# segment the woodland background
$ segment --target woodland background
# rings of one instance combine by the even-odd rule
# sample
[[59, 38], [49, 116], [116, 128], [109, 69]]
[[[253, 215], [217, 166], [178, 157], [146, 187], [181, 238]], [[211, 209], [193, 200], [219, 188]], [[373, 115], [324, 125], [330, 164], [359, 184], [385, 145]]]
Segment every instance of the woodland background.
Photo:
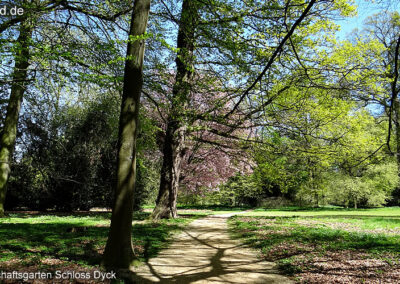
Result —
[[[33, 1], [1, 1], [2, 5], [24, 7], [24, 16], [0, 18], [0, 94], [1, 174], [7, 171], [5, 164], [10, 165], [11, 173], [0, 185], [3, 192], [7, 189], [5, 209], [59, 210], [60, 211], [87, 210], [94, 207], [112, 207], [116, 177], [118, 130], [126, 55], [126, 42], [145, 41], [144, 70], [137, 145], [137, 183], [134, 196], [136, 210], [155, 203], [163, 184], [168, 184], [176, 190], [179, 204], [273, 206], [288, 204], [320, 206], [328, 204], [355, 208], [399, 204], [400, 129], [398, 68], [400, 16], [394, 3], [382, 2], [380, 11], [368, 18], [361, 29], [353, 31], [345, 40], [339, 40], [335, 34], [340, 28], [336, 22], [357, 12], [352, 2], [343, 0], [241, 1], [152, 1], [147, 31], [144, 35], [127, 38], [133, 1]], [[21, 109], [16, 112], [15, 105], [23, 101]], [[165, 180], [167, 171], [176, 173]], [[11, 131], [9, 125], [15, 123], [17, 130]], [[14, 108], [14, 117], [6, 122]]]

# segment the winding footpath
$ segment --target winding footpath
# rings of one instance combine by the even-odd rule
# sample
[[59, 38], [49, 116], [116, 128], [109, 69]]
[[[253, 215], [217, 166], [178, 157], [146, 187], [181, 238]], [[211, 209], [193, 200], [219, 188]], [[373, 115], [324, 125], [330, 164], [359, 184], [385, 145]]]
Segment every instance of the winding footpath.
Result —
[[228, 231], [227, 218], [240, 213], [235, 213], [231, 214], [216, 215], [196, 220], [189, 224], [184, 231], [175, 237], [171, 245], [166, 249], [160, 252], [158, 256], [148, 260], [145, 265], [139, 267], [133, 270], [133, 283], [177, 283], [181, 284], [192, 283], [200, 284], [201, 283], [277, 283], [294, 283], [290, 279], [279, 274], [274, 263], [270, 262], [264, 261], [256, 257], [255, 251], [241, 244], [239, 240], [234, 240], [230, 238]]

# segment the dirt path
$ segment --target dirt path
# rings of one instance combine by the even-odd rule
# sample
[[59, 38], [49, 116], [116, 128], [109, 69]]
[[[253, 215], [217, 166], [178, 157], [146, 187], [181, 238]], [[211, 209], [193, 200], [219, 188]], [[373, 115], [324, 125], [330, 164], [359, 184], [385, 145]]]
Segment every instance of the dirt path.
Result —
[[151, 259], [143, 266], [134, 269], [134, 282], [139, 283], [177, 283], [181, 284], [192, 283], [249, 283], [293, 283], [291, 280], [281, 275], [275, 268], [275, 264], [270, 262], [260, 260], [255, 256], [256, 252], [244, 246], [237, 240], [233, 240], [229, 237], [227, 223], [227, 218], [236, 214], [226, 214], [218, 216], [210, 216], [193, 222], [180, 234], [176, 236], [174, 241], [168, 249], [161, 251], [157, 257]]

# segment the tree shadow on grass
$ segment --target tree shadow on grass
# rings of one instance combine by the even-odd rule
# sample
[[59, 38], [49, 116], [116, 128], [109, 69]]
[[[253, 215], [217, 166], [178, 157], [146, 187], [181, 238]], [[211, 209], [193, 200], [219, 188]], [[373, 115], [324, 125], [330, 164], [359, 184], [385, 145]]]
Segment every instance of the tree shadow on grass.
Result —
[[[2, 252], [12, 254], [17, 260], [27, 260], [32, 259], [36, 261], [42, 259], [48, 258], [57, 259], [68, 261], [78, 261], [88, 265], [96, 265], [101, 260], [100, 250], [101, 246], [105, 244], [108, 228], [106, 227], [83, 227], [84, 223], [65, 223], [49, 224], [43, 223], [31, 224], [21, 223], [23, 224], [2, 223], [0, 226], [0, 235], [2, 235], [0, 242], [0, 248]], [[79, 226], [86, 229], [81, 232], [69, 232], [73, 228], [79, 228]]]
[[[13, 269], [20, 269], [32, 264], [41, 266], [41, 261], [48, 258], [61, 260], [65, 262], [73, 262], [80, 265], [97, 266], [100, 264], [103, 251], [108, 235], [109, 227], [104, 225], [100, 226], [86, 225], [85, 222], [62, 222], [58, 219], [57, 223], [8, 223], [4, 222], [0, 223], [0, 268], [4, 268], [5, 262], [11, 260], [20, 260], [13, 263]], [[169, 239], [170, 233], [181, 228], [183, 224], [167, 222], [153, 223], [147, 223], [133, 224], [133, 241], [136, 257], [142, 261], [157, 254], [159, 250], [165, 247]], [[49, 265], [42, 265], [47, 268]], [[143, 247], [147, 245], [146, 249]]]
[[[111, 212], [106, 211], [102, 212], [79, 211], [69, 212], [49, 212], [29, 211], [23, 212], [25, 211], [6, 211], [6, 216], [10, 218], [35, 219], [46, 217], [63, 217], [80, 218], [85, 217], [92, 218], [96, 220], [111, 220]], [[144, 220], [148, 218], [150, 214], [149, 212], [138, 211], [133, 213], [133, 220]]]

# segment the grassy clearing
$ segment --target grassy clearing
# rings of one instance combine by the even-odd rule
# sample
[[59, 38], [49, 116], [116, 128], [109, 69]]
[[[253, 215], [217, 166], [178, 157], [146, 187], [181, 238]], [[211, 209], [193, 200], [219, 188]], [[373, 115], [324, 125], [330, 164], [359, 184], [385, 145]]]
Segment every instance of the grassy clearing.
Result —
[[188, 210], [192, 209], [199, 210], [206, 210], [211, 212], [226, 211], [235, 212], [239, 211], [243, 211], [251, 208], [252, 207], [244, 206], [236, 206], [236, 207], [217, 205], [180, 205], [179, 204], [178, 209], [184, 209]]
[[[17, 270], [54, 272], [56, 270], [68, 270], [83, 271], [98, 268], [107, 238], [110, 221], [110, 213], [99, 213], [64, 215], [60, 214], [19, 214], [11, 214], [7, 217], [0, 220], [0, 270], [7, 271]], [[198, 217], [192, 216], [171, 220], [165, 220], [158, 222], [152, 222], [144, 220], [149, 213], [139, 213], [134, 216], [133, 237], [134, 249], [139, 262], [156, 255], [160, 249], [167, 246], [171, 233], [180, 230], [189, 222]]]
[[[187, 216], [187, 215], [191, 216], [195, 215], [201, 217], [203, 217], [209, 215], [218, 215], [239, 212], [244, 211], [252, 208], [248, 207], [234, 207], [215, 205], [179, 205], [178, 208], [178, 215], [183, 216]], [[145, 206], [145, 212], [149, 213], [152, 212], [153, 208], [152, 206]]]
[[247, 216], [270, 216], [274, 217], [281, 216], [310, 216], [314, 217], [319, 216], [347, 216], [356, 218], [357, 216], [386, 217], [396, 217], [400, 218], [400, 207], [375, 208], [373, 209], [345, 209], [338, 207], [330, 207], [312, 208], [290, 207], [284, 207], [286, 208], [274, 209], [270, 209], [258, 208], [252, 211], [242, 215]]
[[322, 209], [290, 210], [286, 208], [282, 210], [257, 210], [243, 215], [232, 217], [229, 222], [231, 230], [235, 236], [243, 239], [245, 243], [259, 250], [262, 256], [269, 260], [278, 262], [279, 266], [286, 274], [293, 275], [299, 282], [310, 283], [381, 283], [400, 283], [400, 208], [390, 208], [358, 210]]

